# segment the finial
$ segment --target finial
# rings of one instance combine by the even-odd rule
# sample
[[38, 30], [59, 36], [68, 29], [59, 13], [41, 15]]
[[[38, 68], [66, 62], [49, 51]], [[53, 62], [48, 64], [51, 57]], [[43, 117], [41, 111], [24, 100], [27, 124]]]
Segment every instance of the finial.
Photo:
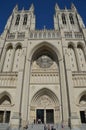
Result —
[[77, 11], [77, 10], [74, 4], [72, 2], [71, 7], [71, 9], [75, 11]]
[[67, 12], [67, 7], [65, 5], [65, 9]]
[[13, 10], [13, 12], [18, 11], [18, 5], [16, 5]]
[[56, 3], [55, 8], [56, 12], [58, 10], [60, 10], [60, 9], [57, 3]]
[[29, 10], [32, 11], [34, 11], [34, 5], [32, 3], [31, 6]]
[[44, 30], [46, 30], [46, 26], [44, 24]]
[[24, 12], [24, 6], [22, 9], [22, 12]]

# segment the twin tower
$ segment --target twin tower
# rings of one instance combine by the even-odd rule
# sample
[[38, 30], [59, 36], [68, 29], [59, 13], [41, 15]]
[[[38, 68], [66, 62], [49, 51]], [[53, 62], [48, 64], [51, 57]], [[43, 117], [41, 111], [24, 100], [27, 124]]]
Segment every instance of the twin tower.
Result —
[[[71, 9], [66, 9], [68, 8], [62, 9], [60, 9], [57, 3], [55, 6], [54, 24], [54, 29], [57, 30], [64, 29], [62, 30], [69, 31], [67, 30], [73, 31], [71, 30], [75, 31], [79, 31], [81, 29], [79, 28], [84, 28], [85, 26], [82, 20], [82, 19], [78, 13], [76, 8], [73, 3], [71, 6]], [[13, 32], [18, 31], [20, 31], [28, 29], [33, 30], [37, 29], [35, 28], [36, 18], [34, 14], [34, 5], [32, 4], [29, 10], [24, 10], [23, 8], [20, 12], [20, 10], [18, 10], [18, 8], [17, 4], [13, 10], [12, 14], [8, 20], [6, 27], [9, 28], [11, 29], [9, 30]]]

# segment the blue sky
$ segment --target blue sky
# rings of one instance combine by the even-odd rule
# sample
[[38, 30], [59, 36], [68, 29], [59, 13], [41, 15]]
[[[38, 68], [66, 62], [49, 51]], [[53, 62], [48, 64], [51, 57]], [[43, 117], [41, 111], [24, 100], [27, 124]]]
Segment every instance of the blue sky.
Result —
[[20, 11], [24, 6], [25, 10], [29, 9], [30, 5], [33, 3], [35, 8], [36, 22], [36, 29], [43, 29], [44, 25], [45, 25], [47, 29], [53, 29], [53, 16], [55, 13], [55, 3], [58, 3], [59, 7], [62, 9], [66, 6], [68, 8], [70, 8], [72, 2], [73, 3], [74, 3], [77, 8], [77, 9], [84, 21], [84, 22], [86, 26], [86, 0], [0, 0], [0, 35], [3, 32], [5, 24], [6, 24], [8, 18], [12, 12], [13, 9], [16, 4], [18, 4], [19, 8]]

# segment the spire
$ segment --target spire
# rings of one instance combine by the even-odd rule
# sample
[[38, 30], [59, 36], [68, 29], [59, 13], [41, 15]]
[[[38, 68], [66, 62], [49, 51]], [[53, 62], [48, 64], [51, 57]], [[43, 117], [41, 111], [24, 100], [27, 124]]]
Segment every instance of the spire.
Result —
[[57, 3], [56, 3], [55, 7], [55, 11], [60, 10], [60, 9]]
[[18, 5], [16, 5], [13, 10], [13, 12], [19, 11], [18, 10]]
[[22, 12], [24, 12], [24, 6], [22, 9]]
[[34, 9], [34, 5], [32, 3], [31, 6], [29, 10], [30, 11], [32, 11], [33, 13]]
[[65, 5], [65, 9], [67, 12], [67, 7]]
[[77, 12], [77, 10], [74, 4], [72, 2], [71, 7], [72, 10]]

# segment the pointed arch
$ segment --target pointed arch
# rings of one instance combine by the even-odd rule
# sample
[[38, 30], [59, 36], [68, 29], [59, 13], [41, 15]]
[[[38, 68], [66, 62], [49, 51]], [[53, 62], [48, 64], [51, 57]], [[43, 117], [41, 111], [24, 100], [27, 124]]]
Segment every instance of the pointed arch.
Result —
[[[60, 119], [60, 103], [57, 96], [56, 95], [53, 91], [47, 88], [43, 88], [41, 89], [36, 92], [35, 93], [32, 98], [30, 104], [30, 110], [31, 112], [30, 119], [32, 123], [33, 119], [36, 119], [36, 121], [39, 117], [37, 114], [38, 109], [39, 110], [41, 110], [45, 111], [45, 114], [43, 114], [43, 119], [41, 116], [40, 118], [42, 119], [42, 122], [49, 123], [51, 122], [54, 123], [58, 122]], [[52, 116], [52, 120], [49, 120], [47, 116], [46, 117], [47, 113], [47, 112], [51, 112], [48, 110], [51, 110]], [[32, 115], [33, 108], [35, 108], [35, 113], [33, 117], [33, 113]]]
[[62, 22], [65, 26], [66, 24], [66, 17], [64, 13], [62, 13]]
[[19, 25], [20, 18], [20, 14], [19, 13], [16, 17], [16, 20], [15, 25]]
[[17, 44], [16, 42], [15, 49], [20, 48], [22, 49], [22, 43], [18, 42]]
[[36, 104], [37, 104], [38, 100], [39, 102], [40, 97], [44, 96], [45, 95], [49, 97], [53, 102], [55, 106], [59, 106], [59, 101], [55, 93], [49, 89], [47, 88], [43, 88], [41, 89], [35, 93], [33, 97], [32, 96], [31, 105], [32, 106]]
[[7, 51], [10, 47], [13, 48], [13, 47], [12, 43], [8, 43], [8, 45], [7, 43], [5, 47], [6, 49]]
[[86, 123], [85, 117], [86, 105], [86, 90], [84, 91], [82, 91], [79, 95], [77, 99], [77, 105], [80, 113], [81, 123]]
[[14, 104], [13, 99], [10, 93], [6, 91], [5, 91], [1, 93], [0, 94], [0, 100], [4, 99], [3, 98], [4, 96], [6, 100], [7, 99], [9, 101], [10, 105]]
[[6, 47], [5, 60], [4, 61], [3, 70], [4, 72], [8, 72], [11, 71], [11, 62], [13, 54], [13, 47], [11, 43], [9, 43]]
[[69, 17], [71, 25], [74, 25], [74, 20], [72, 12], [71, 14], [70, 12]]
[[70, 64], [72, 72], [73, 71], [77, 71], [77, 64], [75, 52], [74, 47], [71, 42], [70, 44], [69, 42], [68, 48], [69, 52]]
[[45, 41], [40, 43], [37, 45], [33, 47], [35, 48], [32, 48], [31, 52], [30, 50], [30, 54], [28, 58], [29, 60], [33, 59], [33, 55], [36, 54], [37, 50], [39, 50], [43, 48], [47, 48], [48, 51], [52, 53], [50, 54], [53, 54], [55, 57], [55, 59], [61, 60], [62, 58], [61, 54], [59, 50], [59, 48], [58, 50], [55, 46], [48, 42]]
[[86, 71], [86, 60], [83, 46], [81, 43], [78, 43], [77, 48], [78, 55], [79, 63], [81, 71]]
[[16, 46], [15, 50], [14, 59], [13, 67], [13, 71], [18, 71], [19, 67], [20, 55], [21, 55], [22, 47], [20, 43], [19, 42]]
[[26, 25], [27, 23], [28, 16], [29, 15], [25, 14], [24, 15], [23, 25]]
[[11, 93], [6, 92], [8, 91], [3, 91], [5, 92], [0, 93], [0, 123], [4, 123], [2, 122], [7, 123], [11, 122], [10, 121], [11, 113], [12, 108], [11, 108], [13, 104], [12, 98], [10, 94]]

